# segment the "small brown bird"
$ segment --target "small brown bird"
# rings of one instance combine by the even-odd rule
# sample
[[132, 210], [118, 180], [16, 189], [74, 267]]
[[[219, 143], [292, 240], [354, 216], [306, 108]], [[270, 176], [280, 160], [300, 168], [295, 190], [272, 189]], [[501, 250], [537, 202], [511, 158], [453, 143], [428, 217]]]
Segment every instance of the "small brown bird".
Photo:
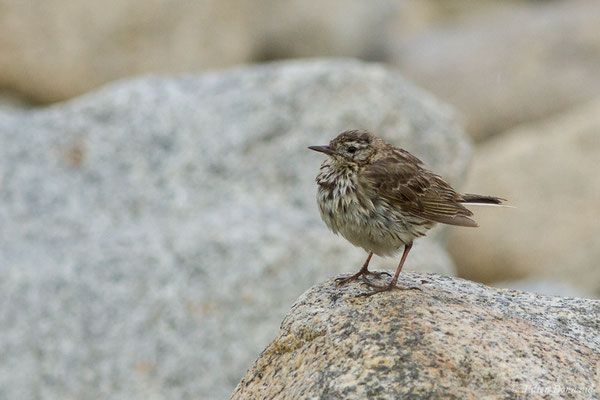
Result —
[[[471, 227], [477, 227], [476, 222], [469, 217], [473, 215], [464, 204], [483, 204], [500, 205], [504, 199], [491, 196], [458, 193], [439, 176], [426, 169], [420, 160], [405, 150], [395, 147], [367, 131], [353, 130], [341, 133], [326, 146], [309, 146], [311, 150], [324, 153], [329, 156], [322, 164], [316, 180], [318, 187], [317, 199], [322, 219], [334, 233], [340, 234], [352, 244], [368, 252], [368, 256], [360, 271], [350, 277], [338, 280], [340, 285], [362, 277], [370, 287], [375, 289], [370, 295], [394, 289], [409, 289], [396, 286], [398, 277], [415, 239], [422, 236], [437, 223]], [[394, 276], [388, 285], [378, 286], [369, 282], [363, 276], [387, 274], [371, 272], [367, 269], [372, 255], [385, 256], [394, 255], [403, 246], [404, 251]]]

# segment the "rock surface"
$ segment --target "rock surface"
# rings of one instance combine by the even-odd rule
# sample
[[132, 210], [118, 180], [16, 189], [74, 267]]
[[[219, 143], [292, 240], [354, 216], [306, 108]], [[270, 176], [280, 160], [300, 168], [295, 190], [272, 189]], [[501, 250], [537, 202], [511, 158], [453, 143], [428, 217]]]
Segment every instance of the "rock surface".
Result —
[[357, 283], [338, 288], [331, 279], [311, 288], [298, 299], [282, 323], [280, 333], [262, 353], [234, 391], [232, 399], [297, 399], [302, 398], [353, 399], [439, 399], [514, 399], [518, 398], [571, 399], [600, 399], [600, 321], [600, 301], [572, 298], [552, 297], [514, 291], [494, 289], [468, 281], [431, 274], [403, 273], [400, 282], [406, 286], [420, 283], [422, 290], [388, 292], [368, 298], [359, 296], [369, 290]]
[[600, 176], [597, 172], [600, 160], [600, 99], [555, 118], [517, 129], [479, 146], [465, 191], [475, 191], [493, 194], [507, 198], [514, 209], [483, 207], [476, 210], [476, 218], [480, 225], [476, 232], [454, 229], [449, 232], [449, 248], [462, 276], [477, 281], [490, 282], [523, 278], [545, 278], [568, 282], [600, 296], [600, 206]]
[[[252, 360], [274, 335], [288, 307], [307, 287], [339, 272], [357, 270], [367, 255], [329, 232], [317, 214], [315, 177], [323, 158], [305, 146], [325, 143], [343, 129], [367, 128], [412, 151], [452, 181], [459, 182], [470, 156], [470, 147], [455, 122], [452, 111], [383, 66], [340, 60], [323, 60], [271, 64], [204, 75], [173, 78], [148, 78], [119, 83], [68, 103], [30, 111], [0, 111], [0, 332], [0, 399], [61, 398], [226, 398]], [[406, 268], [453, 273], [453, 265], [441, 246], [429, 237], [416, 243]], [[389, 258], [384, 264], [393, 269], [399, 260]], [[373, 259], [376, 268], [383, 260]]]
[[600, 1], [557, 1], [552, 2], [528, 2], [520, 4], [511, 3], [504, 8], [447, 23], [420, 36], [407, 39], [389, 40], [388, 44], [395, 47], [392, 63], [399, 66], [403, 73], [444, 100], [457, 107], [464, 117], [468, 132], [478, 140], [525, 122], [538, 119], [566, 109], [573, 105], [591, 100], [600, 92], [600, 43], [597, 32], [600, 25]]

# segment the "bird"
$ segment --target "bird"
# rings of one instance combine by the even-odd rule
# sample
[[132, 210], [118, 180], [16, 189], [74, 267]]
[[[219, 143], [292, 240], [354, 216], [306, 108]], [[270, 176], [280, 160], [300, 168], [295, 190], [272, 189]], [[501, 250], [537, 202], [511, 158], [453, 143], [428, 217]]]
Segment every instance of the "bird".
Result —
[[[342, 285], [360, 278], [373, 290], [367, 296], [396, 289], [421, 289], [417, 287], [398, 287], [397, 281], [415, 239], [425, 236], [428, 230], [439, 223], [467, 227], [478, 227], [477, 223], [471, 218], [473, 214], [465, 205], [500, 205], [506, 200], [500, 197], [456, 192], [441, 176], [428, 170], [422, 161], [404, 149], [396, 147], [366, 130], [349, 130], [338, 134], [328, 145], [308, 146], [309, 149], [327, 155], [316, 178], [317, 186], [317, 201], [321, 217], [331, 231], [342, 236], [353, 245], [364, 249], [369, 254], [361, 269], [350, 277], [337, 279], [337, 284]], [[368, 266], [373, 254], [384, 257], [396, 255], [403, 247], [403, 253], [394, 275], [388, 285], [374, 285], [365, 276], [379, 276], [390, 273], [369, 271]]]

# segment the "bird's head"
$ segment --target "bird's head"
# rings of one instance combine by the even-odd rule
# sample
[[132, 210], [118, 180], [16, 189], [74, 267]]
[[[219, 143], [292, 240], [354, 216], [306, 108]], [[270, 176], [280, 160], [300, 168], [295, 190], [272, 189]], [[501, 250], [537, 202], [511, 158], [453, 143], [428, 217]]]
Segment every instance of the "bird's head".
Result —
[[332, 160], [336, 164], [340, 166], [361, 166], [370, 164], [376, 156], [377, 148], [382, 146], [382, 141], [367, 131], [361, 130], [352, 130], [343, 132], [330, 141], [329, 145], [323, 146], [308, 146], [309, 149], [327, 154]]

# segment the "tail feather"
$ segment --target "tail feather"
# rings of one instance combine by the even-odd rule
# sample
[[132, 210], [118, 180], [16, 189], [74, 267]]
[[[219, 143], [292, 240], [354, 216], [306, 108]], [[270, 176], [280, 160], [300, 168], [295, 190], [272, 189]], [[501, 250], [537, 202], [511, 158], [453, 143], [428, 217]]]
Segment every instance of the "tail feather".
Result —
[[461, 194], [462, 199], [460, 201], [461, 203], [480, 204], [501, 205], [506, 199], [501, 198], [493, 196], [480, 195], [476, 194]]

